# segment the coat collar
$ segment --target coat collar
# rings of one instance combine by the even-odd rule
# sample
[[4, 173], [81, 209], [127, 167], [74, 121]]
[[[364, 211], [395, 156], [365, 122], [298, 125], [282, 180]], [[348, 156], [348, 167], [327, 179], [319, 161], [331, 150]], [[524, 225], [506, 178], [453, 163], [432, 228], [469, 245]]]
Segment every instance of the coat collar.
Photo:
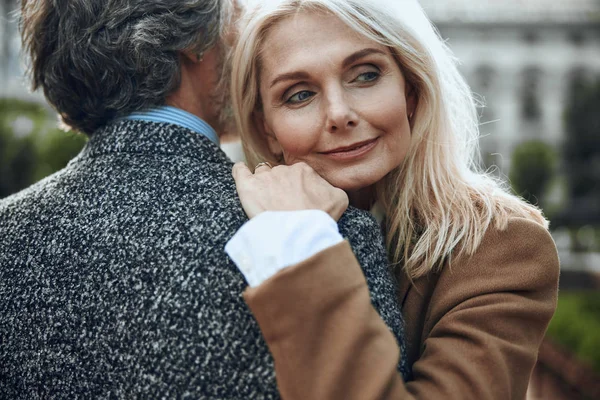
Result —
[[219, 138], [217, 133], [208, 123], [197, 116], [182, 109], [170, 106], [164, 105], [145, 110], [135, 112], [123, 118], [127, 120], [139, 120], [155, 122], [163, 122], [175, 124], [189, 129], [199, 134], [207, 137], [216, 144], [219, 145]]
[[398, 298], [400, 306], [402, 308], [406, 300], [407, 295], [409, 291], [412, 286], [411, 282], [403, 271], [397, 271], [398, 291]]
[[[410, 280], [404, 271], [400, 270], [396, 273], [396, 277], [398, 284], [398, 292], [397, 290], [399, 304], [403, 309], [409, 296], [415, 296], [422, 297], [430, 293], [435, 286], [439, 277], [439, 273], [431, 273], [413, 280]], [[416, 293], [411, 294], [412, 290]]]
[[231, 162], [220, 148], [208, 138], [189, 129], [175, 124], [163, 122], [154, 122], [139, 120], [119, 120], [102, 127], [94, 133], [78, 157], [97, 157], [101, 155], [121, 153], [174, 156], [195, 158], [207, 162], [231, 164]]

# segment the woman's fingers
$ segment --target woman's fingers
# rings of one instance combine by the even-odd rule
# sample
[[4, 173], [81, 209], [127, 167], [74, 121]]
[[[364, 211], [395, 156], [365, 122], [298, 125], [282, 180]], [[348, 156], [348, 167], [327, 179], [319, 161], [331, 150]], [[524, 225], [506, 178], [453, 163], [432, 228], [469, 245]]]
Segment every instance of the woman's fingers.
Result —
[[338, 221], [349, 206], [349, 199], [347, 193], [342, 190], [338, 188], [334, 188], [333, 192], [334, 200], [331, 210], [328, 212], [332, 218]]
[[258, 174], [270, 171], [272, 168], [271, 164], [267, 162], [261, 162], [255, 166], [254, 171], [255, 174]]
[[304, 163], [299, 163], [289, 166], [277, 166], [273, 168], [267, 163], [258, 163], [253, 174], [244, 163], [237, 163], [233, 168], [233, 174], [240, 201], [249, 219], [265, 211], [281, 211], [315, 209], [324, 210], [337, 221], [348, 206], [348, 198], [346, 192], [332, 186], [319, 175], [308, 165]]
[[236, 184], [253, 176], [252, 172], [250, 171], [244, 162], [238, 162], [233, 165], [232, 173], [233, 177], [236, 182]]
[[252, 218], [262, 211], [259, 202], [255, 201], [255, 197], [251, 194], [253, 187], [252, 181], [255, 179], [254, 175], [243, 162], [238, 162], [233, 166], [232, 173], [234, 180], [236, 184], [236, 188], [242, 207], [250, 219]]

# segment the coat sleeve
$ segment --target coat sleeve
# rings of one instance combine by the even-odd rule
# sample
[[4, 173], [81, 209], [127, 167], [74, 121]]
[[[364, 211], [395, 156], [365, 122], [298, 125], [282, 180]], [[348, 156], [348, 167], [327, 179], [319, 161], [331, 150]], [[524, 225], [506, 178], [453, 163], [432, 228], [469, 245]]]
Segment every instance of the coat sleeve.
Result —
[[246, 290], [243, 296], [256, 317], [275, 361], [277, 380], [282, 397], [287, 400], [300, 399], [523, 399], [544, 333], [556, 306], [559, 264], [554, 243], [546, 230], [533, 222], [518, 220], [501, 232], [493, 230], [486, 235], [478, 251], [466, 261], [457, 263], [441, 273], [428, 309], [416, 311], [427, 313], [421, 357], [413, 365], [414, 380], [405, 384], [396, 370], [399, 351], [396, 341], [369, 302], [369, 295], [362, 272], [347, 243], [341, 243], [281, 272], [260, 286]]
[[346, 241], [321, 252], [300, 264], [281, 271], [258, 287], [248, 288], [243, 295], [259, 325], [274, 359], [278, 388], [283, 399], [387, 399], [402, 386], [402, 377], [397, 371], [400, 350], [394, 337], [372, 305], [364, 276], [349, 245]]
[[[339, 232], [348, 242], [353, 253], [356, 258], [351, 257], [346, 262], [346, 257], [342, 258], [345, 264], [339, 264], [343, 269], [347, 266], [359, 267], [361, 273], [366, 281], [368, 291], [372, 305], [396, 338], [396, 346], [403, 350], [404, 346], [404, 322], [400, 306], [397, 300], [398, 287], [396, 279], [389, 266], [388, 259], [381, 227], [375, 219], [369, 212], [352, 207], [349, 207], [338, 222]], [[398, 364], [398, 369], [404, 377], [410, 376], [408, 366], [404, 359], [399, 357], [397, 360]]]
[[289, 399], [524, 399], [530, 375], [536, 360], [539, 346], [556, 305], [558, 278], [558, 260], [554, 244], [546, 229], [532, 222], [519, 219], [503, 231], [490, 230], [476, 253], [467, 260], [453, 264], [441, 273], [427, 309], [418, 311], [426, 312], [422, 353], [413, 366], [413, 381], [403, 382], [395, 367], [398, 348], [393, 338], [368, 301], [368, 292], [359, 267], [347, 244], [337, 245], [277, 275], [260, 286], [246, 291], [245, 298], [256, 317], [274, 358], [278, 385], [283, 398]]

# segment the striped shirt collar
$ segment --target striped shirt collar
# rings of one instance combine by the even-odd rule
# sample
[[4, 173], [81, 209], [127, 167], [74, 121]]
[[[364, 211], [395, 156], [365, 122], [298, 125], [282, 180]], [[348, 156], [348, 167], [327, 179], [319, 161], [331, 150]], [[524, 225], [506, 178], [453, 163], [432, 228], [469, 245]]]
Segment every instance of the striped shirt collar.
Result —
[[219, 144], [219, 139], [215, 130], [206, 122], [195, 115], [178, 108], [170, 106], [160, 106], [148, 110], [135, 112], [125, 117], [126, 120], [140, 120], [154, 122], [175, 124], [191, 130], [206, 137], [218, 146]]

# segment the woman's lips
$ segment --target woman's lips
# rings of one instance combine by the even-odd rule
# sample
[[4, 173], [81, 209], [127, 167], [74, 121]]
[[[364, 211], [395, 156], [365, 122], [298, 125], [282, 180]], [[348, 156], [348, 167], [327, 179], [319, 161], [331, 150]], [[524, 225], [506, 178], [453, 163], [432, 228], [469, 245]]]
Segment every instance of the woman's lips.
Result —
[[378, 142], [379, 136], [377, 138], [362, 142], [357, 143], [353, 145], [341, 148], [335, 149], [331, 151], [320, 153], [326, 156], [338, 160], [348, 160], [357, 158], [363, 156], [375, 147]]

